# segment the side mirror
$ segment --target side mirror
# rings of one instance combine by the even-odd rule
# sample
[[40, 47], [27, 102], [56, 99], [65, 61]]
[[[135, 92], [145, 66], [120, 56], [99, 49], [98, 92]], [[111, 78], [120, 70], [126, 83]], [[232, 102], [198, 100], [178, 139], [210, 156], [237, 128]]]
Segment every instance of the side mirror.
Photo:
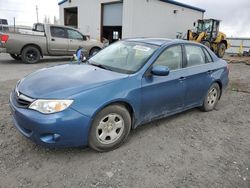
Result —
[[152, 74], [158, 76], [168, 76], [170, 71], [168, 67], [159, 65], [155, 66], [154, 66], [151, 71]]

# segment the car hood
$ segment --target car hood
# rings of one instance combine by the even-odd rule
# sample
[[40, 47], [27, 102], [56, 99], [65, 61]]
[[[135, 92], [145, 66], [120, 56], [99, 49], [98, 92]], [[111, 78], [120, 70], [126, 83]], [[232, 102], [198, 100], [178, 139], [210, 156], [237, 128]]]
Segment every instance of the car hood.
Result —
[[17, 90], [21, 93], [25, 95], [36, 99], [39, 98], [47, 99], [49, 98], [53, 99], [54, 98], [67, 98], [73, 95], [83, 91], [107, 84], [116, 80], [122, 79], [128, 77], [128, 75], [114, 72], [99, 68], [91, 65], [81, 64], [67, 64], [44, 69], [42, 69], [29, 75], [21, 81], [17, 87]]

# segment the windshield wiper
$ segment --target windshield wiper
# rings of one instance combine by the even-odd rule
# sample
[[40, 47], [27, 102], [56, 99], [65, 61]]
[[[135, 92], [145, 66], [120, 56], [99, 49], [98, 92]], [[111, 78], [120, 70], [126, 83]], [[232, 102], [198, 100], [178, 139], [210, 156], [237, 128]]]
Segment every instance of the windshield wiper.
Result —
[[93, 63], [89, 63], [89, 64], [106, 70], [112, 70], [110, 68], [104, 65], [100, 64]]

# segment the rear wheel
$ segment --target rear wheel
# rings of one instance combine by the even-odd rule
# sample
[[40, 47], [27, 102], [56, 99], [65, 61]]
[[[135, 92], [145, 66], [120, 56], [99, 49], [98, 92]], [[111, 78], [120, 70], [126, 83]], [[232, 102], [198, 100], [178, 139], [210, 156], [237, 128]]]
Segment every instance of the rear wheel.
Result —
[[219, 85], [216, 83], [214, 83], [209, 89], [205, 98], [202, 106], [202, 110], [207, 111], [205, 112], [213, 110], [216, 106], [218, 102], [220, 95], [221, 91]]
[[21, 60], [21, 59], [20, 55], [14, 54], [10, 54], [11, 57], [16, 60]]
[[22, 51], [21, 56], [23, 62], [28, 64], [32, 64], [37, 63], [40, 59], [41, 55], [39, 49], [37, 47], [33, 46], [29, 46], [25, 47]]
[[226, 44], [224, 43], [219, 43], [217, 49], [217, 56], [221, 58], [224, 56], [226, 49]]
[[102, 152], [112, 150], [120, 146], [125, 140], [129, 134], [131, 127], [131, 118], [129, 113], [126, 108], [120, 105], [112, 105], [105, 108], [98, 113], [94, 119], [91, 129], [89, 137], [89, 144], [92, 149]]

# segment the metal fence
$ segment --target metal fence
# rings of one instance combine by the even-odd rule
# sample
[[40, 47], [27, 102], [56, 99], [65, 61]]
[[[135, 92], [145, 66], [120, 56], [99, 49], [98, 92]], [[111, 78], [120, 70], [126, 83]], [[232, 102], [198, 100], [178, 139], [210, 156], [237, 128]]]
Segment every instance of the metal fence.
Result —
[[229, 41], [231, 45], [231, 46], [226, 52], [230, 54], [240, 54], [245, 52], [249, 52], [250, 48], [250, 38], [227, 38]]

